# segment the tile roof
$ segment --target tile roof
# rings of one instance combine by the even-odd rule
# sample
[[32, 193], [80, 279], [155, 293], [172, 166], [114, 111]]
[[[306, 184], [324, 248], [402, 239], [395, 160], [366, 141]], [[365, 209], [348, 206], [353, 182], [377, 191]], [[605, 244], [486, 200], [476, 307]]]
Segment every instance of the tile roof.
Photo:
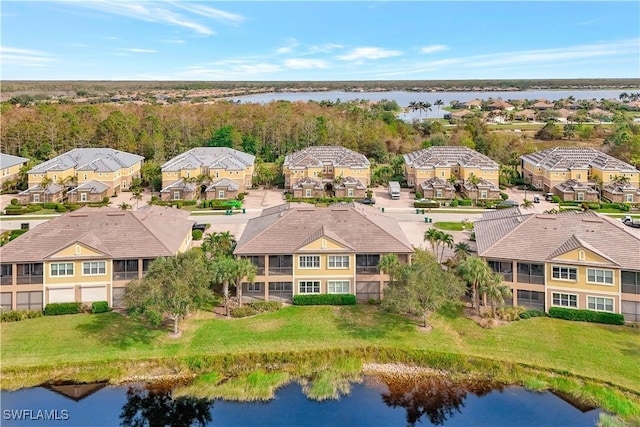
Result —
[[324, 187], [323, 185], [320, 181], [310, 177], [304, 177], [304, 178], [297, 180], [292, 187], [292, 189], [303, 189], [304, 187], [313, 186], [313, 188], [317, 190], [321, 190], [325, 188]]
[[335, 185], [335, 188], [338, 189], [346, 188], [348, 186], [355, 186], [356, 189], [365, 189], [367, 188], [361, 181], [356, 178], [351, 176], [346, 176], [348, 177], [343, 178], [340, 182]]
[[436, 146], [415, 151], [404, 155], [405, 163], [417, 169], [432, 169], [436, 167], [451, 167], [456, 165], [466, 167], [478, 167], [482, 169], [495, 170], [499, 169], [499, 164], [486, 156], [478, 152], [467, 147], [459, 146]]
[[621, 194], [626, 191], [630, 191], [632, 192], [635, 190], [640, 192], [640, 189], [636, 188], [636, 187], [629, 183], [611, 182], [603, 186], [603, 189], [611, 193], [616, 194]]
[[487, 188], [490, 190], [498, 191], [499, 187], [487, 180], [483, 178], [479, 178], [478, 182], [477, 184], [473, 184], [469, 181], [467, 179], [467, 181], [463, 183], [463, 187], [468, 190], [482, 189]]
[[197, 183], [193, 182], [187, 182], [182, 178], [177, 181], [167, 186], [161, 190], [161, 193], [165, 193], [174, 190], [184, 190], [190, 192], [195, 191]]
[[3, 169], [28, 162], [29, 159], [4, 153], [0, 153], [0, 169]]
[[286, 156], [283, 165], [290, 169], [305, 169], [309, 167], [320, 167], [326, 164], [330, 164], [335, 167], [366, 168], [370, 167], [370, 162], [364, 155], [343, 147], [337, 146], [313, 146], [293, 153]]
[[234, 253], [238, 255], [263, 254], [290, 254], [296, 252], [299, 248], [323, 235], [344, 245], [359, 253], [412, 253], [414, 249], [394, 219], [383, 215], [375, 208], [352, 203], [343, 203], [320, 208], [309, 204], [286, 204], [263, 211], [260, 217], [250, 219], [238, 243]]
[[237, 191], [239, 188], [239, 184], [227, 178], [222, 178], [212, 182], [206, 189], [205, 191], [209, 191], [214, 190], [217, 188], [223, 187], [228, 189], [228, 191]]
[[84, 190], [89, 190], [90, 193], [96, 194], [100, 194], [110, 188], [109, 186], [101, 182], [94, 180], [84, 183], [73, 189], [69, 190], [67, 194], [73, 194], [79, 191]]
[[570, 192], [568, 193], [574, 192], [580, 190], [586, 191], [588, 193], [596, 194], [599, 192], [594, 188], [595, 184], [581, 182], [574, 179], [570, 179], [560, 183], [555, 186], [555, 188], [562, 192]]
[[125, 211], [109, 207], [94, 208], [84, 207], [76, 211], [67, 213], [42, 224], [0, 248], [0, 259], [4, 262], [42, 262], [58, 251], [77, 242], [82, 243], [103, 253], [110, 258], [154, 258], [160, 256], [172, 256], [176, 254], [183, 242], [190, 234], [194, 221], [174, 215], [160, 215], [143, 210]]
[[453, 184], [446, 180], [444, 180], [438, 177], [434, 177], [424, 181], [420, 185], [423, 190], [427, 190], [432, 189], [436, 187], [443, 187], [447, 190], [456, 190]]
[[196, 147], [171, 159], [163, 164], [161, 168], [162, 171], [178, 171], [187, 169], [191, 170], [201, 168], [232, 170], [244, 170], [248, 167], [253, 166], [255, 161], [255, 156], [233, 149], [226, 147]]
[[130, 167], [139, 162], [144, 160], [144, 157], [134, 154], [124, 152], [109, 148], [77, 148], [40, 164], [30, 170], [28, 174], [44, 173], [48, 171], [63, 171], [72, 168], [78, 171], [113, 172], [125, 168]]
[[615, 265], [634, 270], [640, 269], [640, 239], [614, 224], [613, 220], [590, 211], [581, 212], [569, 211], [556, 214], [533, 214], [523, 215], [521, 210], [506, 209], [500, 214], [483, 214], [483, 219], [474, 223], [479, 256], [487, 258], [508, 259], [541, 262], [581, 246], [598, 254]]
[[[56, 183], [49, 183], [44, 190], [45, 195], [46, 194], [55, 194], [61, 192], [64, 188], [64, 187]], [[18, 194], [21, 195], [27, 195], [33, 192], [38, 192], [42, 191], [42, 188], [40, 184], [23, 191]]]
[[521, 156], [521, 159], [530, 163], [536, 166], [540, 166], [546, 169], [558, 170], [587, 169], [592, 165], [600, 169], [613, 170], [621, 172], [639, 172], [636, 168], [631, 165], [602, 152], [592, 148], [572, 147], [556, 147]]

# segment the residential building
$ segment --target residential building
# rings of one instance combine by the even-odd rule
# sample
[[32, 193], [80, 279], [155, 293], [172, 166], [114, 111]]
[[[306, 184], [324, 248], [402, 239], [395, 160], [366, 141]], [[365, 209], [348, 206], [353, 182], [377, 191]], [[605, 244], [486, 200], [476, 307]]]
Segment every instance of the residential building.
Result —
[[204, 192], [206, 199], [234, 199], [240, 193], [251, 187], [254, 171], [255, 156], [227, 147], [196, 147], [171, 159], [162, 165], [162, 182], [161, 199], [166, 201], [171, 200], [191, 200], [199, 197]]
[[96, 208], [84, 207], [41, 224], [0, 248], [0, 301], [3, 309], [17, 309], [42, 310], [48, 303], [108, 301], [111, 307], [121, 307], [126, 286], [130, 280], [143, 277], [152, 261], [161, 256], [173, 256], [190, 248], [193, 221], [187, 219], [188, 212], [176, 209], [152, 206], [134, 211], [125, 211], [108, 207]]
[[4, 153], [0, 153], [0, 160], [1, 178], [0, 184], [5, 184], [5, 182], [11, 181], [18, 178], [20, 170], [24, 164], [26, 164], [29, 160], [29, 159]]
[[600, 192], [599, 184], [602, 184], [602, 196], [614, 202], [624, 202], [635, 203], [640, 201], [640, 171], [631, 165], [593, 148], [567, 147], [556, 147], [521, 156], [521, 171], [526, 182], [545, 192], [552, 192], [565, 201], [570, 200], [581, 201], [598, 200]]
[[283, 172], [285, 179], [285, 188], [293, 191], [295, 197], [318, 197], [326, 193], [340, 197], [363, 197], [371, 181], [370, 163], [364, 155], [340, 146], [313, 146], [293, 153], [286, 156], [283, 165]]
[[[73, 187], [91, 183], [95, 181], [107, 186], [105, 196], [111, 196], [121, 191], [128, 190], [134, 178], [139, 178], [144, 157], [109, 148], [77, 148], [39, 164], [28, 171], [28, 189], [18, 195], [23, 203], [42, 203], [42, 194], [51, 193], [46, 201], [52, 201], [62, 198], [62, 193], [58, 194], [49, 184], [55, 184], [61, 187]], [[46, 188], [42, 188], [43, 182]]]
[[410, 262], [414, 249], [394, 219], [382, 215], [376, 208], [353, 203], [336, 204], [328, 207], [317, 207], [304, 203], [292, 203], [265, 209], [259, 217], [250, 219], [236, 247], [234, 255], [251, 260], [257, 268], [257, 274], [253, 282], [241, 284], [244, 297], [267, 300], [272, 299], [291, 300], [295, 295], [310, 294], [355, 294], [358, 301], [365, 302], [371, 299], [380, 299], [389, 276], [380, 272], [377, 265], [383, 255], [389, 253], [397, 254], [401, 262]]
[[640, 238], [613, 220], [590, 211], [583, 212], [569, 211], [553, 214], [530, 213], [526, 210], [516, 207], [483, 214], [483, 219], [474, 223], [478, 252], [478, 256], [486, 260], [493, 270], [501, 274], [505, 283], [511, 287], [514, 297], [506, 303], [546, 311], [553, 307], [561, 307], [622, 313], [627, 321], [640, 322]]
[[[435, 146], [404, 154], [405, 170], [408, 186], [413, 187], [427, 198], [451, 198], [451, 188], [443, 186], [441, 180], [453, 184], [460, 185], [460, 190], [465, 196], [473, 199], [490, 200], [499, 198], [499, 165], [488, 157], [464, 146]], [[438, 188], [443, 192], [438, 194]], [[438, 177], [440, 181], [433, 180]]]

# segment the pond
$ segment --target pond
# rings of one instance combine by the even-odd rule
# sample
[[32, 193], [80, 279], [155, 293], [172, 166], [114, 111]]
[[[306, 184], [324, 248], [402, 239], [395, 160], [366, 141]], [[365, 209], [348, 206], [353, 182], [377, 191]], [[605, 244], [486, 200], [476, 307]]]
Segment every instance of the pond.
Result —
[[142, 385], [108, 386], [101, 384], [71, 385], [62, 384], [0, 393], [2, 401], [2, 426], [137, 426], [187, 426], [191, 425], [222, 426], [399, 426], [410, 425], [433, 426], [563, 426], [597, 426], [600, 409], [581, 405], [551, 392], [535, 392], [519, 387], [476, 382], [464, 385], [452, 383], [445, 378], [430, 377], [408, 378], [400, 382], [367, 375], [362, 381], [351, 384], [349, 393], [336, 400], [315, 401], [306, 397], [303, 386], [295, 381], [277, 390], [275, 398], [267, 401], [242, 402], [190, 397], [172, 397], [171, 390], [150, 390]]

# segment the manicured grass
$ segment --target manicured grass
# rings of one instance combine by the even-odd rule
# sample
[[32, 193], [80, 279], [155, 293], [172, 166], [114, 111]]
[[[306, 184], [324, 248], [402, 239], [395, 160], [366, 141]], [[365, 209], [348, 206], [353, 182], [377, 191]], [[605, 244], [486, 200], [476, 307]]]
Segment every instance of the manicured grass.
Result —
[[432, 225], [440, 230], [453, 231], [462, 231], [466, 229], [473, 229], [473, 223], [464, 224], [461, 222], [436, 222]]
[[483, 329], [453, 310], [432, 315], [429, 321], [433, 329], [429, 332], [421, 331], [411, 320], [381, 312], [374, 306], [358, 305], [338, 307], [288, 307], [279, 311], [245, 319], [214, 319], [211, 313], [202, 313], [181, 323], [184, 334], [178, 339], [170, 338], [165, 330], [149, 330], [137, 322], [115, 313], [70, 315], [38, 318], [12, 323], [3, 323], [1, 333], [2, 342], [1, 355], [2, 370], [18, 367], [55, 366], [61, 365], [149, 359], [180, 358], [202, 355], [221, 355], [269, 352], [284, 352], [381, 347], [449, 352], [555, 370], [614, 384], [640, 392], [640, 330], [624, 326], [614, 326], [538, 318], [516, 322], [493, 329]]

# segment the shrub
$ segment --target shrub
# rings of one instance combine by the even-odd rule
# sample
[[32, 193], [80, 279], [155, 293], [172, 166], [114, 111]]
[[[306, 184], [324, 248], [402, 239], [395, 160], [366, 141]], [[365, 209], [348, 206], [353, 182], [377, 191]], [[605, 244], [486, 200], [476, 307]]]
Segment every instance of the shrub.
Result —
[[82, 313], [82, 303], [72, 302], [70, 303], [55, 303], [47, 304], [44, 310], [44, 315], [54, 315], [73, 314]]
[[520, 320], [522, 313], [526, 311], [526, 309], [522, 307], [518, 306], [504, 306], [496, 309], [496, 313], [498, 317], [502, 320], [509, 321], [515, 321]]
[[546, 313], [544, 311], [538, 310], [530, 309], [525, 311], [519, 314], [521, 319], [526, 319], [534, 317], [546, 317]]
[[67, 209], [61, 204], [56, 204], [55, 211], [61, 213], [66, 212]]
[[254, 307], [248, 306], [242, 306], [244, 307], [239, 307], [231, 309], [230, 313], [231, 317], [238, 318], [246, 317], [258, 314], [258, 311], [253, 308]]
[[201, 240], [203, 235], [203, 234], [202, 230], [197, 229], [192, 231], [192, 236], [193, 240]]
[[237, 198], [239, 201], [243, 201], [245, 197], [245, 193], [239, 193]]
[[549, 317], [560, 319], [575, 321], [579, 321], [620, 325], [624, 324], [624, 318], [622, 314], [595, 311], [589, 310], [580, 310], [558, 307], [553, 307], [549, 309]]
[[457, 207], [459, 205], [459, 201], [456, 199], [455, 199], [451, 201], [450, 204], [451, 207]]
[[108, 312], [110, 309], [107, 301], [97, 301], [92, 303], [91, 312], [95, 314], [97, 313], [101, 313]]
[[106, 204], [105, 205], [109, 204], [110, 200], [111, 199], [107, 196], [104, 196], [102, 200], [102, 204]]
[[22, 320], [34, 318], [42, 316], [42, 311], [38, 310], [26, 310], [6, 311], [2, 310], [1, 317], [0, 321], [3, 322], [22, 321]]
[[293, 304], [296, 305], [352, 305], [356, 304], [356, 297], [352, 294], [319, 294], [317, 295], [295, 295], [293, 298]]
[[381, 303], [381, 299], [369, 298], [367, 302], [371, 305], [380, 305]]
[[503, 192], [502, 193], [501, 191], [500, 196], [503, 201], [508, 199], [509, 198], [508, 194], [507, 194]]
[[438, 208], [440, 207], [440, 203], [438, 202], [432, 201], [434, 202], [414, 202], [414, 207], [417, 208]]
[[255, 312], [274, 312], [280, 310], [282, 307], [282, 303], [278, 301], [256, 301], [248, 304], [251, 307], [257, 311]]
[[10, 200], [10, 204], [14, 206], [20, 205], [19, 204], [19, 200], [17, 198], [13, 198]]
[[459, 200], [459, 202], [458, 202], [460, 206], [472, 206], [473, 202], [473, 200], [471, 199], [461, 199], [463, 200]]
[[555, 195], [553, 196], [552, 197], [552, 202], [555, 203], [559, 203], [561, 201], [559, 196]]

